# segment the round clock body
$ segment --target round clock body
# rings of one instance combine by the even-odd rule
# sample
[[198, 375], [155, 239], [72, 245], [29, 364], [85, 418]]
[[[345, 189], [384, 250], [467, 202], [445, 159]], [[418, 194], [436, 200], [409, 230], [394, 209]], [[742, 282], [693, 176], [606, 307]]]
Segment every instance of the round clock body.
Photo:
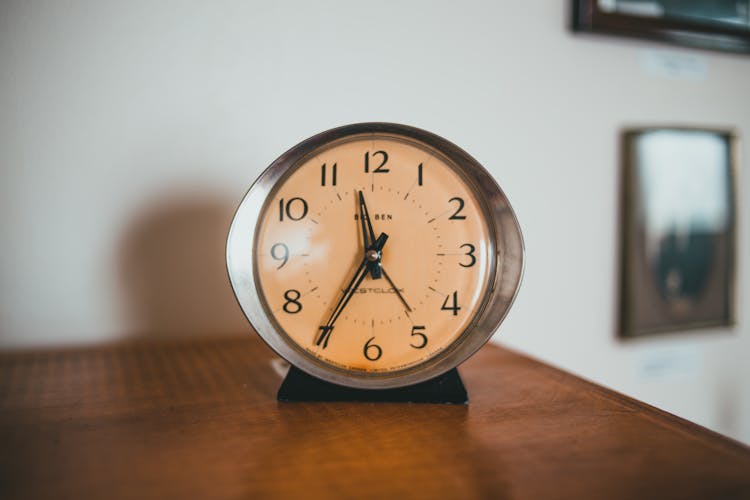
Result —
[[231, 283], [242, 309], [259, 335], [281, 356], [310, 375], [339, 385], [369, 389], [383, 389], [410, 385], [436, 377], [464, 361], [489, 339], [510, 308], [521, 282], [524, 254], [521, 232], [507, 198], [487, 171], [459, 147], [429, 132], [397, 124], [365, 123], [336, 128], [307, 139], [281, 156], [255, 182], [239, 206], [231, 227], [227, 247], [227, 263]]

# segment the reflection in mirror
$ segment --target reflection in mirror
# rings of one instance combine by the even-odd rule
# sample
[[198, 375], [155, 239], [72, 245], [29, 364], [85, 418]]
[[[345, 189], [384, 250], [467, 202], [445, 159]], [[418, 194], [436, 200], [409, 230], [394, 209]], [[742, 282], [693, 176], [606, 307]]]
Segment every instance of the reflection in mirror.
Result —
[[750, 29], [750, 0], [716, 0], [712, 1], [698, 0], [598, 0], [598, 6], [603, 12], [616, 13], [641, 17], [648, 17], [670, 19], [679, 21], [716, 24], [731, 27]]
[[637, 143], [637, 159], [643, 219], [646, 236], [646, 251], [661, 293], [669, 300], [686, 307], [702, 293], [705, 287], [713, 258], [715, 238], [726, 231], [729, 213], [728, 181], [725, 166], [727, 154], [726, 143], [718, 135], [692, 131], [663, 130], [644, 134]]
[[625, 330], [659, 330], [730, 323], [733, 261], [733, 217], [731, 136], [723, 132], [685, 129], [652, 129], [626, 134], [628, 156], [626, 177], [628, 181], [625, 212], [623, 299]]

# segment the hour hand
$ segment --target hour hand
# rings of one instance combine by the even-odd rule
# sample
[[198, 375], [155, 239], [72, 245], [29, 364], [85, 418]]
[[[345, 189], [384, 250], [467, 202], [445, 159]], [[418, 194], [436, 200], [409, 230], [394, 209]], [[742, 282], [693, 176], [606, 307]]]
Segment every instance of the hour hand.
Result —
[[367, 265], [368, 271], [372, 279], [379, 279], [382, 277], [381, 256], [382, 245], [384, 242], [378, 247], [377, 242], [374, 236], [374, 232], [364, 198], [363, 191], [358, 192], [359, 199], [360, 217], [362, 229], [365, 252], [365, 258]]
[[374, 244], [376, 240], [373, 228], [369, 216], [363, 193], [360, 189], [358, 193], [360, 217], [362, 231], [363, 235], [364, 249], [367, 250], [370, 246]]

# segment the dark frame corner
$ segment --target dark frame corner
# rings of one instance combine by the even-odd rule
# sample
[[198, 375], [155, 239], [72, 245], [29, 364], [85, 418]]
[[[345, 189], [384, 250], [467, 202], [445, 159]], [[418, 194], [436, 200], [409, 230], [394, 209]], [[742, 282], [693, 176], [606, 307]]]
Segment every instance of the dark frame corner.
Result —
[[575, 32], [586, 32], [646, 39], [696, 48], [746, 54], [750, 54], [750, 29], [734, 28], [718, 23], [679, 20], [655, 17], [645, 17], [615, 12], [608, 12], [601, 9], [598, 0], [573, 0], [571, 29]]

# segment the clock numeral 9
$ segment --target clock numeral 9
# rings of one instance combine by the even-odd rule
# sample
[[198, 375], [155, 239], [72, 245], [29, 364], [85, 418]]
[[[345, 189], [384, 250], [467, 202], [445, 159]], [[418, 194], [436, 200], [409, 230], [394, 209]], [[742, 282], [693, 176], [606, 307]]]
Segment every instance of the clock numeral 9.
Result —
[[[337, 186], [337, 163], [331, 164], [331, 181], [330, 186]], [[321, 167], [321, 186], [326, 186], [327, 174], [327, 166], [324, 162]]]
[[299, 301], [301, 294], [298, 290], [291, 289], [284, 292], [284, 297], [286, 301], [283, 306], [283, 309], [286, 313], [293, 314], [299, 313], [302, 309], [302, 305]]
[[459, 197], [454, 197], [449, 200], [449, 203], [456, 202], [457, 204], [457, 208], [453, 214], [449, 218], [449, 220], [462, 220], [466, 219], [466, 216], [460, 214], [463, 209], [465, 204], [463, 199]]
[[466, 243], [458, 247], [461, 248], [468, 247], [467, 251], [464, 255], [469, 257], [469, 262], [466, 264], [459, 262], [459, 266], [467, 268], [472, 267], [476, 262], [476, 257], [474, 253], [476, 249], [474, 245]]
[[410, 346], [417, 349], [421, 349], [425, 347], [428, 343], [428, 339], [426, 335], [417, 330], [425, 331], [426, 326], [412, 326], [411, 337], [418, 337], [421, 339], [419, 344], [415, 345], [416, 344], [410, 344]]
[[[289, 249], [287, 245], [283, 243], [276, 243], [271, 247], [270, 252], [271, 257], [275, 260], [280, 261], [284, 261], [276, 269], [281, 269], [287, 262], [289, 258]], [[278, 255], [277, 249], [281, 249], [281, 253], [282, 254]]]
[[[373, 159], [377, 156], [381, 156], [380, 165], [373, 170], [373, 173], [387, 173], [391, 170], [382, 167], [388, 162], [388, 155], [385, 151], [380, 150], [371, 154]], [[369, 151], [365, 153], [364, 166], [364, 172], [369, 174], [370, 170], [370, 153]]]
[[375, 361], [379, 359], [382, 355], [382, 351], [381, 347], [376, 344], [371, 344], [375, 337], [373, 337], [368, 340], [364, 346], [363, 351], [365, 358], [371, 361]]
[[304, 218], [308, 212], [308, 203], [302, 198], [298, 197], [294, 197], [285, 202], [283, 198], [279, 200], [279, 220], [283, 222], [285, 217], [294, 221], [298, 221]]
[[[441, 309], [442, 310], [452, 311], [453, 316], [457, 316], [458, 312], [462, 307], [458, 306], [457, 297], [457, 291], [453, 291], [452, 296], [446, 296], [446, 297], [442, 306]], [[452, 305], [448, 305], [449, 297], [452, 297]]]

